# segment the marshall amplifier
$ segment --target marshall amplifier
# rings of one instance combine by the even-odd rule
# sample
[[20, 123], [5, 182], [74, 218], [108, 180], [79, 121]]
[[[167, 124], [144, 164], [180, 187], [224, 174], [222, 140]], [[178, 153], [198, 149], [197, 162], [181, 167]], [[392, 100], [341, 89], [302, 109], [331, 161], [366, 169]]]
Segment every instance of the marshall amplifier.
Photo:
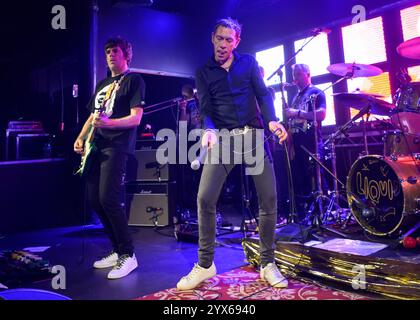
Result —
[[126, 183], [125, 186], [126, 206], [126, 210], [128, 218], [128, 224], [131, 226], [166, 226], [172, 224], [175, 210], [174, 188], [176, 184], [172, 183]]
[[158, 147], [165, 141], [149, 140], [137, 140], [134, 156], [130, 155], [127, 162], [126, 182], [166, 182], [174, 179], [174, 169], [172, 165], [166, 164], [160, 164], [157, 160], [156, 155]]
[[146, 149], [142, 150], [135, 150], [134, 156], [130, 156], [127, 163], [127, 168], [126, 181], [151, 182], [163, 182], [169, 180], [169, 164], [161, 164], [156, 161], [156, 149]]
[[15, 159], [18, 160], [39, 159], [51, 157], [51, 138], [49, 134], [45, 133], [41, 134], [16, 134], [16, 150]]
[[[45, 132], [40, 122], [30, 121], [10, 121], [6, 130], [5, 157], [6, 160], [16, 160], [25, 159], [42, 158], [41, 154], [43, 149], [43, 141]], [[31, 146], [26, 142], [33, 140], [33, 146]], [[39, 148], [39, 143], [42, 146]]]

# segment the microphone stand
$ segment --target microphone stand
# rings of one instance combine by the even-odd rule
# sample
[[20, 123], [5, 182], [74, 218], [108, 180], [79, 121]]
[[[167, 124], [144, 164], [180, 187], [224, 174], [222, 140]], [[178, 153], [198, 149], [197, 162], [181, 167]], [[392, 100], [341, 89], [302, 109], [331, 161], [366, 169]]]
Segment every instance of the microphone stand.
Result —
[[274, 75], [278, 74], [278, 75], [282, 74], [282, 68], [288, 65], [304, 48], [307, 45], [316, 37], [320, 34], [320, 32], [315, 34], [309, 39], [309, 40], [302, 45], [300, 49], [293, 54], [287, 61], [279, 66], [267, 79], [268, 82]]
[[[325, 223], [328, 219], [327, 214], [331, 214], [332, 208], [335, 207], [341, 211], [341, 208], [338, 202], [339, 199], [338, 182], [343, 185], [337, 177], [337, 175], [335, 145], [335, 139], [338, 135], [334, 134], [326, 141], [332, 143], [330, 144], [331, 150], [331, 155], [333, 174], [328, 169], [327, 171], [334, 179], [334, 189], [331, 200], [328, 196], [323, 194], [322, 185], [321, 166], [326, 169], [319, 159], [320, 159], [320, 155], [318, 145], [318, 130], [319, 124], [316, 115], [316, 100], [319, 95], [344, 80], [353, 78], [355, 69], [353, 64], [352, 70], [323, 90], [310, 96], [310, 101], [313, 115], [314, 133], [314, 140], [315, 154], [310, 154], [311, 158], [315, 160], [316, 164], [316, 190], [314, 194], [316, 196], [314, 201], [309, 210], [309, 216], [313, 216], [312, 225], [319, 229], [321, 226], [324, 219]], [[360, 114], [364, 115], [365, 111], [363, 110], [354, 118], [337, 131], [340, 133], [349, 128], [348, 126], [353, 124], [356, 118], [360, 117]], [[324, 217], [323, 199], [326, 199], [329, 203]], [[312, 215], [316, 204], [318, 205], [318, 214]]]
[[[291, 166], [289, 150], [286, 140], [284, 146], [286, 158], [287, 170], [288, 185], [289, 201], [289, 217], [288, 222], [293, 223], [297, 223], [297, 217], [295, 197], [293, 179], [291, 170]], [[279, 68], [278, 73], [280, 80], [280, 88], [282, 104], [283, 120], [286, 130], [288, 130], [287, 120], [285, 111], [288, 107], [285, 97], [284, 93], [283, 78], [283, 71]]]
[[176, 106], [178, 106], [178, 103], [183, 100], [187, 102], [194, 100], [194, 98], [184, 100], [183, 98], [178, 98], [180, 97], [171, 99], [152, 105], [148, 106], [144, 108], [144, 115], [146, 115], [165, 110], [166, 109]]
[[[304, 47], [308, 45], [314, 38], [321, 33], [316, 33], [306, 42], [302, 45], [300, 49], [295, 52], [287, 61], [279, 66], [267, 79], [267, 81], [277, 74], [280, 80], [280, 89], [282, 102], [283, 112], [283, 120], [287, 130], [285, 110], [288, 106], [284, 96], [283, 73], [283, 67], [288, 66], [301, 51], [303, 51]], [[291, 169], [290, 157], [288, 147], [289, 146], [285, 145], [286, 158], [287, 166], [288, 184], [289, 194], [289, 209], [290, 213], [289, 218], [289, 222], [297, 222], [297, 216], [294, 189], [292, 174]]]

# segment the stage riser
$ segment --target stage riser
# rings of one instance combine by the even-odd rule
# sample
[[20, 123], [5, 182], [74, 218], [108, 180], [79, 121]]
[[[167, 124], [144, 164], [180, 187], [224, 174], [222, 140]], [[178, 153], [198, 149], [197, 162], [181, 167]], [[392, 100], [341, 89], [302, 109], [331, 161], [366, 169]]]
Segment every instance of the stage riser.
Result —
[[[277, 242], [275, 252], [275, 259], [276, 263], [284, 274], [288, 275], [295, 278], [325, 283], [327, 282], [348, 287], [347, 289], [352, 289], [352, 280], [359, 274], [354, 270], [359, 270], [360, 266], [364, 267], [366, 274], [366, 289], [359, 289], [361, 295], [366, 291], [394, 298], [403, 299], [420, 299], [420, 265], [415, 263], [411, 263], [398, 260], [359, 256], [343, 253], [334, 252], [312, 247], [307, 247], [300, 244]], [[260, 265], [259, 246], [258, 240], [254, 239], [246, 239], [242, 242], [246, 257], [249, 263], [256, 265]]]

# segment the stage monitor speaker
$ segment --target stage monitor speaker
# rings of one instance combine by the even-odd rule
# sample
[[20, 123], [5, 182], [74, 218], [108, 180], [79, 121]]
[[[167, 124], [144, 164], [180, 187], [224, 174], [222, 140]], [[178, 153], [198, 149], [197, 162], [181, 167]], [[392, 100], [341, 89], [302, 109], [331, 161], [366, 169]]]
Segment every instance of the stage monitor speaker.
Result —
[[136, 150], [133, 158], [132, 156], [128, 159], [127, 168], [126, 181], [129, 182], [133, 181], [144, 182], [163, 182], [169, 180], [169, 164], [165, 164], [163, 165], [157, 162], [156, 157], [156, 149], [146, 149], [142, 150]]
[[175, 210], [174, 187], [174, 183], [128, 183], [125, 185], [126, 203], [126, 210], [128, 217], [128, 224], [131, 226], [166, 226], [172, 224]]

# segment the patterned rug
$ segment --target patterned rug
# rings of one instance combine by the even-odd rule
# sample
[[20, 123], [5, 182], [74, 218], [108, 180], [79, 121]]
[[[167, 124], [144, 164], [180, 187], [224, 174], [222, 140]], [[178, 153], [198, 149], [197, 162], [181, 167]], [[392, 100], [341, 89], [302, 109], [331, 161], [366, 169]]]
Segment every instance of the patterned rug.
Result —
[[136, 300], [369, 300], [370, 298], [353, 293], [335, 290], [330, 288], [325, 288], [318, 286], [304, 283], [293, 279], [289, 279], [289, 286], [285, 289], [276, 289], [268, 286], [266, 282], [260, 279], [258, 271], [252, 266], [246, 266], [218, 275], [206, 281], [202, 284], [197, 289], [189, 291], [179, 291], [175, 288], [168, 289], [152, 294], [137, 298]]

